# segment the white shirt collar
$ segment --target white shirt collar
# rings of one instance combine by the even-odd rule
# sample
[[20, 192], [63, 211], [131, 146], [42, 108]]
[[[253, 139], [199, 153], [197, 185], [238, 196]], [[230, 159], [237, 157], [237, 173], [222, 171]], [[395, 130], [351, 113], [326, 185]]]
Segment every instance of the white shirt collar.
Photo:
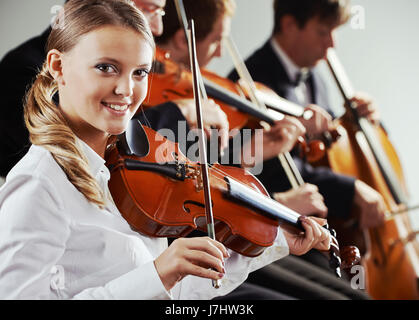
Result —
[[108, 169], [105, 165], [105, 160], [101, 157], [86, 143], [83, 140], [79, 139], [78, 140], [83, 147], [83, 151], [88, 160], [89, 166], [93, 175], [93, 176], [97, 178], [98, 174], [100, 173], [105, 176], [107, 182], [110, 178], [110, 174]]
[[273, 38], [271, 38], [270, 43], [273, 49], [273, 50], [277, 55], [280, 60], [283, 64], [289, 78], [291, 82], [295, 82], [299, 73], [303, 74], [307, 74], [309, 70], [306, 68], [299, 68], [291, 59], [281, 47], [277, 41]]

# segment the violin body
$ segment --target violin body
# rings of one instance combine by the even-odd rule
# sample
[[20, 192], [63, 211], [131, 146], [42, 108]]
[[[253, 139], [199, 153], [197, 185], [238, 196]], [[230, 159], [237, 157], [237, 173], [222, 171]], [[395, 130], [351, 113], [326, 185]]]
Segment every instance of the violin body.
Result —
[[[106, 158], [111, 174], [109, 189], [120, 212], [132, 227], [147, 235], [157, 237], [184, 237], [196, 229], [206, 232], [205, 201], [200, 179], [200, 166], [184, 157], [176, 144], [167, 140], [149, 128], [144, 127], [151, 145], [150, 152], [140, 160], [151, 163], [161, 162], [163, 157], [165, 161], [188, 164], [185, 181], [179, 181], [155, 172], [147, 171], [127, 170], [124, 165], [124, 160], [128, 158], [139, 160], [134, 156], [122, 156], [115, 146], [108, 151]], [[242, 169], [234, 167], [228, 167], [215, 164], [210, 171], [210, 180], [213, 205], [216, 238], [229, 248], [243, 255], [252, 257], [260, 255], [266, 248], [272, 245], [277, 235], [279, 222], [258, 213], [227, 197], [225, 192], [228, 188], [227, 183], [224, 179], [225, 174], [232, 177], [261, 194], [268, 196], [267, 192], [263, 186], [254, 176]]]
[[[362, 262], [365, 271], [366, 289], [370, 296], [375, 299], [419, 299], [418, 287], [419, 271], [419, 249], [417, 241], [405, 243], [399, 240], [406, 237], [413, 232], [407, 213], [385, 221], [383, 226], [363, 231], [355, 224], [351, 224], [341, 220], [329, 220], [331, 225], [336, 229], [339, 236], [339, 241], [342, 245], [353, 244], [359, 248], [363, 257]], [[327, 151], [326, 163], [336, 172], [349, 175], [361, 180], [379, 192], [383, 197], [389, 212], [393, 212], [400, 209], [403, 204], [397, 203], [394, 198], [366, 139], [363, 133], [348, 115], [337, 120], [339, 129], [340, 137]], [[377, 141], [380, 145], [403, 189], [406, 190], [402, 168], [396, 152], [386, 133], [381, 126], [371, 126]], [[356, 208], [353, 208], [353, 216], [357, 216]]]

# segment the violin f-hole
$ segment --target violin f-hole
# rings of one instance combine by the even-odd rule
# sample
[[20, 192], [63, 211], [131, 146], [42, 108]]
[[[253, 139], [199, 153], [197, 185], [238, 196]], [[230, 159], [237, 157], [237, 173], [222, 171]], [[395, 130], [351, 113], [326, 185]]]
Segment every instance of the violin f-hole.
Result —
[[[196, 201], [190, 200], [186, 200], [183, 205], [183, 210], [188, 213], [191, 213], [191, 209], [187, 206], [189, 205], [196, 206], [200, 208], [205, 208], [205, 204]], [[211, 205], [213, 208], [214, 204], [213, 201], [212, 201]]]

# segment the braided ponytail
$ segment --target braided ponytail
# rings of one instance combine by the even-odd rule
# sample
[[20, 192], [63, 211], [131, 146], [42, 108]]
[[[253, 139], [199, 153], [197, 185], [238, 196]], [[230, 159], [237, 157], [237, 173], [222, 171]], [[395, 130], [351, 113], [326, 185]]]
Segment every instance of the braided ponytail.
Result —
[[47, 69], [46, 62], [43, 67], [27, 95], [24, 113], [25, 122], [30, 134], [30, 140], [32, 144], [42, 146], [50, 152], [55, 160], [63, 170], [71, 183], [91, 202], [103, 208], [105, 203], [103, 193], [96, 180], [90, 172], [88, 161], [81, 148], [80, 143], [72, 130], [68, 125], [59, 108], [54, 104], [53, 97], [57, 90], [57, 85]]

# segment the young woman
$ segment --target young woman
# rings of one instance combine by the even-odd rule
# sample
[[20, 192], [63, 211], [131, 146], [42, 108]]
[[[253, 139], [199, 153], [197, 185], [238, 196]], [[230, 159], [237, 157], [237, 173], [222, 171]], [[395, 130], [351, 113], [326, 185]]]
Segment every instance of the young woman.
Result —
[[[248, 258], [228, 250], [222, 244], [207, 237], [181, 239], [175, 240], [168, 248], [166, 239], [148, 237], [133, 231], [114, 205], [107, 185], [110, 175], [103, 158], [110, 137], [124, 132], [129, 121], [140, 106], [147, 93], [147, 76], [153, 60], [154, 44], [150, 29], [142, 13], [128, 1], [112, 0], [71, 0], [65, 6], [57, 28], [53, 29], [48, 40], [48, 54], [42, 69], [28, 94], [25, 109], [25, 121], [29, 131], [32, 145], [25, 157], [13, 168], [0, 192], [0, 299], [171, 299], [208, 299], [229, 293], [246, 279], [248, 273], [290, 253], [301, 254], [313, 248], [328, 250], [331, 235], [312, 218], [304, 218], [305, 233], [295, 237], [279, 229], [274, 245], [257, 258]], [[221, 289], [215, 289], [208, 279], [222, 279]]]

